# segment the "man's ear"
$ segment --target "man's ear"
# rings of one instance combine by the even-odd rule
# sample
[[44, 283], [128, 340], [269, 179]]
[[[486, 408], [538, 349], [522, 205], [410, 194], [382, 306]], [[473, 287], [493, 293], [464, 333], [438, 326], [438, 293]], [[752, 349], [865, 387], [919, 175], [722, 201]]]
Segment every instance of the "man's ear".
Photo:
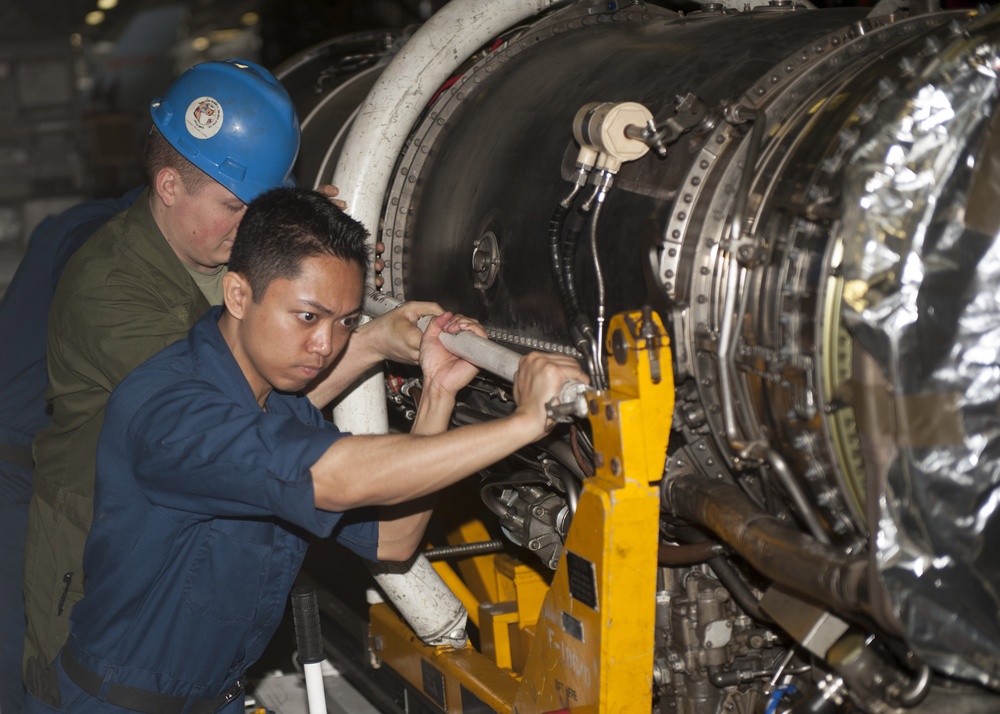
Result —
[[160, 169], [157, 173], [154, 182], [153, 188], [162, 203], [166, 206], [171, 206], [175, 203], [179, 191], [181, 187], [181, 179], [179, 173], [173, 168], [168, 166]]
[[247, 306], [253, 299], [252, 289], [244, 276], [235, 272], [227, 272], [222, 278], [223, 299], [226, 310], [237, 320], [242, 320], [246, 311]]

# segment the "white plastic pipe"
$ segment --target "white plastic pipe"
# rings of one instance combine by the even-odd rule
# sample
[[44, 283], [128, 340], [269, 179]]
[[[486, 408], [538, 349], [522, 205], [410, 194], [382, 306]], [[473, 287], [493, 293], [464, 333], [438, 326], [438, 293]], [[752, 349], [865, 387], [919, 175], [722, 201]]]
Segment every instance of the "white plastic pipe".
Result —
[[321, 663], [311, 663], [303, 666], [305, 682], [307, 691], [307, 701], [309, 714], [327, 714], [326, 696]]
[[[395, 162], [422, 110], [440, 87], [470, 55], [505, 30], [552, 5], [557, 0], [452, 0], [419, 29], [387, 66], [356, 115], [333, 176], [349, 213], [372, 231], [377, 231], [380, 214]], [[342, 430], [358, 433], [385, 433], [388, 427], [383, 377], [380, 373], [369, 378], [342, 399], [334, 410], [335, 421]]]

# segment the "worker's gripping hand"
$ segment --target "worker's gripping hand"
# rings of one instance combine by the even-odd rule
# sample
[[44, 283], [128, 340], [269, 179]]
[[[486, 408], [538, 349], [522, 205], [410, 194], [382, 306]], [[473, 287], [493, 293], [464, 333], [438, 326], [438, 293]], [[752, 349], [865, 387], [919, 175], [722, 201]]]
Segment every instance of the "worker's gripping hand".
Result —
[[471, 318], [446, 312], [434, 318], [428, 325], [421, 341], [419, 362], [423, 373], [425, 391], [433, 390], [442, 395], [453, 396], [473, 379], [479, 371], [477, 367], [450, 352], [440, 341], [441, 333], [456, 334], [462, 331], [469, 331], [485, 339], [487, 334], [480, 324]]
[[409, 364], [418, 364], [423, 333], [416, 323], [422, 317], [440, 315], [443, 311], [437, 303], [413, 301], [405, 303], [374, 319], [358, 327], [356, 331], [358, 337], [364, 340], [372, 351], [383, 359]]
[[517, 406], [515, 415], [532, 421], [537, 431], [537, 437], [541, 437], [554, 427], [555, 421], [551, 418], [547, 405], [554, 400], [558, 400], [563, 385], [570, 381], [581, 382], [589, 385], [589, 378], [580, 368], [575, 359], [566, 355], [532, 352], [523, 356], [518, 363], [518, 370], [515, 376], [514, 395]]

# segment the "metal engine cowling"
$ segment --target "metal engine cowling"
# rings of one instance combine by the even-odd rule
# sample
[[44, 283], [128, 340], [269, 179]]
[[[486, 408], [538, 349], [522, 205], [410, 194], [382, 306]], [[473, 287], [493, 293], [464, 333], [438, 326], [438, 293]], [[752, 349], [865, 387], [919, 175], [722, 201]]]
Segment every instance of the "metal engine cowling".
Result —
[[[519, 349], [543, 349], [580, 355], [550, 262], [547, 233], [553, 209], [568, 192], [579, 148], [571, 130], [579, 108], [591, 102], [636, 102], [648, 108], [668, 138], [663, 156], [651, 153], [620, 168], [597, 220], [580, 227], [567, 263], [586, 319], [651, 304], [663, 317], [672, 342], [677, 399], [665, 484], [675, 479], [737, 487], [761, 513], [814, 541], [831, 559], [816, 571], [816, 583], [842, 565], [868, 564], [870, 579], [847, 595], [797, 592], [902, 641], [937, 671], [1000, 689], [999, 573], [988, 546], [996, 524], [999, 320], [996, 249], [1000, 223], [995, 120], [1000, 66], [1000, 19], [966, 11], [909, 14], [858, 8], [819, 11], [779, 0], [741, 12], [719, 6], [685, 15], [639, 3], [608, 12], [606, 3], [573, 3], [510, 29], [475, 56], [427, 104], [396, 160], [376, 232], [384, 247], [384, 290], [397, 298], [431, 300], [481, 320], [494, 339]], [[306, 124], [303, 143], [330, 148], [301, 181], [326, 184], [335, 172], [339, 125]], [[753, 564], [761, 575], [795, 592], [794, 562], [758, 538]], [[699, 503], [718, 494], [705, 487], [682, 513], [665, 486], [665, 512], [708, 527], [740, 553], [732, 522], [698, 523]]]

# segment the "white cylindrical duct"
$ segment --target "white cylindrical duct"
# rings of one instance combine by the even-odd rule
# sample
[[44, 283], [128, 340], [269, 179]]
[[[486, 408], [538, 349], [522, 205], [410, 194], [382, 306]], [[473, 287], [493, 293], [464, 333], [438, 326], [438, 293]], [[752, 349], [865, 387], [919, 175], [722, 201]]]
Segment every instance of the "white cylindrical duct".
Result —
[[[333, 177], [350, 214], [373, 231], [372, 240], [377, 240], [379, 216], [395, 162], [410, 132], [429, 99], [470, 54], [504, 30], [550, 6], [554, 0], [453, 0], [419, 29], [385, 69], [358, 112], [347, 137]], [[380, 563], [371, 566], [378, 584], [425, 643], [464, 646], [467, 612], [423, 555], [419, 555], [408, 564]], [[334, 420], [342, 430], [354, 433], [384, 433], [389, 429], [382, 373], [377, 372], [339, 401], [334, 410]]]
[[[369, 93], [348, 134], [334, 174], [333, 183], [338, 186], [349, 213], [375, 233], [379, 224], [379, 216], [394, 165], [408, 135], [430, 98], [468, 56], [506, 29], [552, 5], [555, 0], [453, 0], [434, 15], [413, 36], [389, 64]], [[355, 433], [384, 433], [387, 429], [387, 414], [382, 377], [378, 374], [369, 378], [340, 401], [334, 411], [336, 422], [341, 429]]]
[[369, 567], [379, 586], [421, 640], [429, 646], [449, 645], [458, 648], [464, 647], [467, 643], [466, 625], [468, 614], [464, 607], [423, 554], [418, 554], [409, 561], [369, 563]]

